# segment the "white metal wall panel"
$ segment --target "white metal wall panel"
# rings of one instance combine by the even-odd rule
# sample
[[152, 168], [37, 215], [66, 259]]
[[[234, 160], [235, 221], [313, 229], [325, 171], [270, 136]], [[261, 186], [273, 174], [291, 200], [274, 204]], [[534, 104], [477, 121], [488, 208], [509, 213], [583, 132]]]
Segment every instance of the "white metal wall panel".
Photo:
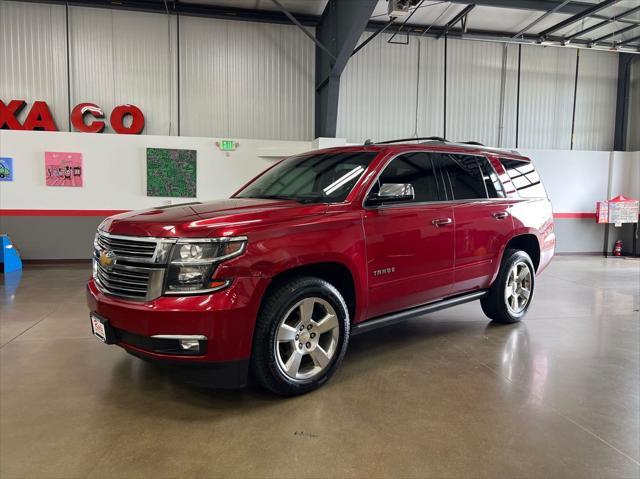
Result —
[[444, 132], [444, 41], [422, 37], [420, 41], [420, 71], [419, 94], [418, 125], [418, 136], [422, 137], [429, 136], [443, 136]]
[[40, 100], [47, 102], [59, 130], [68, 130], [67, 76], [66, 67], [66, 22], [64, 6], [0, 1], [0, 99], [6, 102], [15, 99], [23, 99], [29, 104], [18, 118], [23, 122], [33, 101]]
[[175, 73], [176, 66], [175, 47], [175, 18], [160, 14], [77, 7], [70, 7], [70, 23], [71, 103], [94, 102], [101, 106], [107, 114], [118, 104], [133, 103], [145, 113], [145, 134], [169, 135], [177, 133], [177, 118]]
[[519, 139], [519, 148], [560, 149], [569, 149], [571, 142], [571, 131], [576, 61], [576, 50], [563, 48], [530, 46], [522, 45]]
[[579, 50], [579, 62], [577, 90], [573, 149], [580, 150], [613, 150], [616, 106], [618, 63], [618, 54], [604, 51]]
[[629, 95], [629, 112], [627, 128], [627, 150], [632, 151], [640, 151], [640, 59], [635, 59], [631, 65]]
[[[352, 142], [360, 142], [369, 139], [380, 140], [407, 137], [414, 135], [416, 127], [417, 82], [418, 72], [417, 62], [418, 54], [418, 44], [416, 38], [411, 38], [408, 45], [387, 43], [391, 34], [380, 34], [350, 60], [341, 78], [341, 83], [337, 127], [337, 136], [346, 138]], [[360, 39], [361, 43], [372, 33], [364, 33]], [[402, 41], [400, 34], [394, 41]]]
[[180, 30], [181, 134], [193, 136], [231, 136], [239, 138], [266, 138], [288, 140], [308, 140], [313, 138], [315, 45], [293, 26], [216, 20], [188, 17], [180, 17]]
[[497, 146], [499, 138], [500, 98], [502, 75], [502, 56], [503, 48], [500, 44], [475, 41], [448, 40], [447, 51], [447, 139], [454, 141], [477, 141], [490, 146]]

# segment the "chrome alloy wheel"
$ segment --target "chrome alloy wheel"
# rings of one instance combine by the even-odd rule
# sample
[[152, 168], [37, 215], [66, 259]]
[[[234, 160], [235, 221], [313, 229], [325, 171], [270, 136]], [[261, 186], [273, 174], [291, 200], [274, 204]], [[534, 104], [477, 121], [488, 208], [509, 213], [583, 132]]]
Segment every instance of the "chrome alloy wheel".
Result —
[[520, 314], [526, 307], [530, 300], [532, 289], [532, 274], [530, 268], [525, 262], [519, 261], [513, 265], [508, 275], [505, 287], [504, 295], [506, 304], [509, 311], [513, 314]]
[[281, 372], [293, 380], [305, 380], [310, 379], [318, 375], [328, 367], [337, 351], [340, 332], [338, 317], [333, 307], [326, 300], [316, 297], [308, 297], [295, 304], [284, 316], [278, 326], [276, 338], [274, 343], [276, 362]]

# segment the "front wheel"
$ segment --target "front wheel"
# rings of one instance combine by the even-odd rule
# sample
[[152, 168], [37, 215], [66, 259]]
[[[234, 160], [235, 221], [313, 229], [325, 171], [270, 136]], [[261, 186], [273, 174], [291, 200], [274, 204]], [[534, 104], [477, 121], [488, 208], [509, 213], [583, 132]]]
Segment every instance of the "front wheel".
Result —
[[347, 307], [341, 294], [333, 285], [319, 278], [311, 277], [299, 277], [285, 283], [274, 290], [266, 297], [256, 325], [252, 359], [252, 372], [263, 386], [275, 393], [283, 395], [292, 395], [303, 394], [319, 387], [327, 381], [340, 364], [346, 351], [350, 330], [350, 321]]
[[510, 250], [505, 251], [498, 276], [486, 296], [481, 299], [482, 309], [489, 318], [499, 323], [513, 323], [519, 321], [526, 313], [533, 297], [535, 278], [535, 271], [531, 259], [527, 253], [521, 250]]

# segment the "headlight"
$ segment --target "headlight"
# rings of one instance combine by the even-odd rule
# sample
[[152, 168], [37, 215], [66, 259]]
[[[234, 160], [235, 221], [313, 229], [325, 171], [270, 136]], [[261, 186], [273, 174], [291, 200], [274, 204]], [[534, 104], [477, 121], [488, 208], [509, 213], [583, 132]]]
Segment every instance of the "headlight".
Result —
[[194, 294], [210, 292], [225, 288], [232, 282], [228, 279], [213, 279], [212, 276], [217, 266], [220, 262], [228, 260], [243, 253], [246, 247], [247, 239], [243, 237], [236, 238], [217, 238], [198, 240], [178, 240], [172, 247], [165, 290], [165, 294], [183, 294], [187, 293]]

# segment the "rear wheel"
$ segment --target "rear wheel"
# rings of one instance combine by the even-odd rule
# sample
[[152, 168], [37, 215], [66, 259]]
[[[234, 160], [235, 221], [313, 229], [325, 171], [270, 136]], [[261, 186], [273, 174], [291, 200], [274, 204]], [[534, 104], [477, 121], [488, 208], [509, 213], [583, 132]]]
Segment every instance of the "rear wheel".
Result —
[[533, 297], [535, 278], [535, 271], [531, 259], [527, 253], [521, 250], [510, 249], [505, 252], [498, 276], [486, 296], [481, 299], [482, 309], [489, 318], [500, 323], [513, 323], [519, 321], [526, 313]]
[[327, 381], [341, 362], [346, 351], [350, 329], [349, 315], [345, 302], [340, 293], [333, 285], [321, 279], [313, 277], [300, 277], [283, 284], [269, 294], [264, 303], [256, 325], [252, 359], [252, 371], [261, 384], [275, 393], [283, 395], [292, 395], [303, 394], [319, 387]]

